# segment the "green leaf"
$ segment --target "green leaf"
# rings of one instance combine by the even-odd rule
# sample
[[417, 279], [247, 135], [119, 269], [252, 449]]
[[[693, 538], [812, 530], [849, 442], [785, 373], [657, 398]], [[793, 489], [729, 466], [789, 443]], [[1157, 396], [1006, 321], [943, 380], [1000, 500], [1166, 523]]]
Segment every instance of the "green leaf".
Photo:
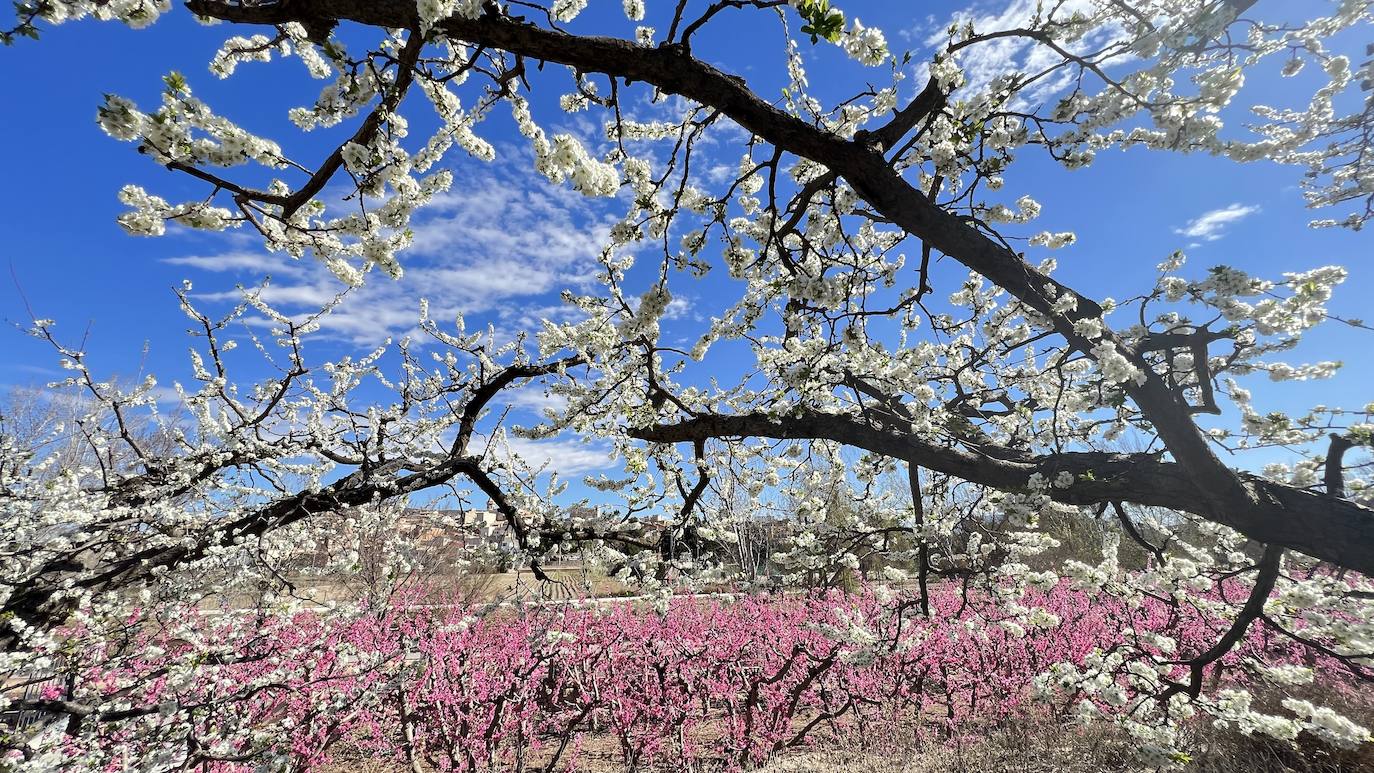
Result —
[[810, 36], [813, 45], [823, 38], [833, 43], [838, 41], [843, 32], [844, 24], [844, 14], [837, 9], [830, 8], [828, 0], [806, 0], [796, 6], [798, 13], [806, 23], [801, 28], [802, 33]]
[[188, 90], [188, 84], [184, 76], [175, 70], [166, 75], [163, 79], [169, 94], [176, 95], [185, 94]]

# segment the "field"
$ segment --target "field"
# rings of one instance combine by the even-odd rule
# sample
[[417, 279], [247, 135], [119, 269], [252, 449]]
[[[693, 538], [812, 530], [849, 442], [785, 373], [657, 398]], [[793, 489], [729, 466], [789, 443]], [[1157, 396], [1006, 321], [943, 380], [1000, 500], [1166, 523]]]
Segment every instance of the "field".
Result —
[[[967, 771], [1080, 769], [1133, 771], [1158, 768], [1163, 751], [1149, 747], [1163, 727], [1200, 769], [1225, 772], [1255, 769], [1334, 772], [1368, 767], [1368, 743], [1346, 750], [1318, 724], [1294, 726], [1295, 745], [1217, 730], [1210, 715], [1166, 724], [1155, 711], [1160, 682], [1142, 683], [1138, 664], [1153, 663], [1176, 680], [1181, 672], [1164, 649], [1142, 649], [1130, 661], [1103, 659], [1103, 652], [1123, 651], [1126, 626], [1171, 632], [1183, 652], [1206, 647], [1218, 621], [1150, 604], [1137, 608], [1086, 595], [1063, 583], [1025, 599], [1046, 615], [1034, 630], [988, 616], [996, 606], [951, 584], [936, 588], [930, 618], [912, 613], [912, 596], [882, 590], [728, 597], [678, 597], [669, 602], [590, 600], [504, 606], [436, 602], [436, 594], [412, 591], [347, 622], [301, 614], [237, 627], [221, 615], [202, 616], [200, 637], [215, 642], [222, 665], [209, 668], [194, 642], [159, 635], [159, 620], [144, 620], [142, 637], [112, 671], [95, 656], [83, 676], [85, 691], [121, 691], [145, 704], [214, 707], [181, 716], [168, 729], [213, 722], [244, 726], [260, 736], [286, 738], [297, 770], [609, 771], [824, 770], [855, 766], [872, 770]], [[1252, 689], [1256, 708], [1273, 713], [1286, 698], [1338, 703], [1348, 715], [1373, 717], [1370, 698], [1335, 668], [1286, 639], [1255, 631], [1207, 672], [1212, 689]], [[1258, 656], [1275, 663], [1315, 664], [1320, 681], [1280, 692], [1256, 680], [1243, 664]], [[118, 765], [146, 751], [124, 745], [117, 724], [67, 752]], [[1039, 677], [1065, 665], [1080, 670], [1078, 678], [1037, 688]], [[196, 663], [189, 682], [163, 678]], [[241, 747], [225, 747], [221, 756], [236, 756], [251, 748], [246, 734]], [[226, 760], [209, 770], [247, 770]], [[1171, 748], [1167, 762], [1189, 759]]]

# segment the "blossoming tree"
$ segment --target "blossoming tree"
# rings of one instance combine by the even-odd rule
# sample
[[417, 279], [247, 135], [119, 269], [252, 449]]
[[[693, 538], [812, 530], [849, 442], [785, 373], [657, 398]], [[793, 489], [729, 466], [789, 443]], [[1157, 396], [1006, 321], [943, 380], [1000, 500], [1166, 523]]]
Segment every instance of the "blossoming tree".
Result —
[[[493, 159], [482, 122], [506, 109], [530, 147], [535, 173], [592, 197], [620, 197], [627, 205], [602, 252], [598, 292], [564, 297], [580, 313], [506, 345], [424, 321], [423, 329], [447, 350], [434, 371], [401, 348], [402, 378], [387, 373], [380, 353], [315, 367], [300, 352], [308, 327], [249, 296], [246, 304], [273, 323], [282, 377], [235, 389], [225, 370], [220, 322], [185, 304], [205, 335], [189, 405], [197, 420], [173, 453], [148, 454], [124, 427], [123, 413], [149, 404], [150, 385], [123, 393], [98, 380], [41, 320], [34, 331], [60, 349], [81, 389], [112, 418], [91, 440], [94, 452], [122, 444], [121, 464], [54, 474], [36, 456], [5, 467], [4, 639], [18, 659], [61, 651], [63, 625], [97, 636], [148, 593], [177, 594], [181, 577], [251, 565], [265, 576], [313, 515], [469, 479], [497, 503], [529, 559], [588, 545], [619, 570], [653, 587], [667, 568], [700, 569], [698, 547], [730, 539], [711, 506], [723, 480], [752, 499], [784, 490], [804, 523], [783, 559], [801, 571], [837, 571], [882, 553], [893, 581], [913, 575], [918, 592], [893, 613], [932, 615], [934, 579], [981, 583], [988, 622], [1024, 634], [1059, 622], [1029, 598], [1064, 581], [1134, 608], [1164, 604], [1163, 630], [1132, 630], [1104, 656], [1047, 668], [1039, 689], [1133, 709], [1118, 716], [1153, 759], [1180, 759], [1176, 724], [1196, 711], [1289, 741], [1303, 728], [1343, 745], [1367, 741], [1367, 730], [1307, 701], [1285, 701], [1287, 715], [1262, 714], [1236, 689], [1207, 696], [1203, 681], [1223, 663], [1278, 684], [1312, 679], [1300, 666], [1231, 655], [1257, 629], [1298, 644], [1359, 679], [1374, 665], [1374, 525], [1359, 448], [1370, 445], [1374, 405], [1261, 415], [1236, 379], [1264, 371], [1273, 380], [1321, 378], [1337, 366], [1276, 360], [1318, 323], [1364, 325], [1330, 317], [1325, 305], [1346, 272], [1337, 266], [1260, 278], [1228, 266], [1192, 273], [1180, 253], [1161, 257], [1157, 281], [1119, 301], [1087, 297], [1048, 260], [1033, 265], [1013, 244], [1067, 249], [1074, 234], [1035, 230], [1034, 180], [1016, 178], [1014, 160], [1036, 154], [1090, 174], [1096, 153], [1132, 146], [1294, 166], [1321, 227], [1360, 229], [1374, 213], [1374, 102], [1359, 92], [1374, 74], [1331, 46], [1368, 32], [1374, 13], [1366, 0], [1311, 3], [1307, 19], [1269, 18], [1254, 0], [1058, 0], [1000, 28], [954, 23], [926, 62], [893, 51], [886, 36], [824, 0], [685, 0], [659, 8], [624, 0], [633, 36], [596, 35], [578, 25], [587, 0], [519, 4], [463, 0], [188, 0], [188, 12], [231, 31], [209, 69], [223, 79], [247, 64], [294, 56], [325, 87], [289, 117], [303, 132], [346, 124], [350, 136], [301, 163], [194, 96], [188, 77], [171, 73], [157, 108], [112, 95], [99, 108], [100, 126], [162, 167], [205, 183], [205, 197], [176, 203], [133, 183], [119, 192], [129, 233], [159, 236], [167, 225], [255, 232], [267, 249], [322, 262], [348, 285], [402, 273], [412, 214], [459, 181], [435, 166], [452, 154]], [[625, 462], [625, 478], [593, 482], [625, 503], [611, 519], [561, 517], [520, 470], [474, 448], [477, 424], [506, 387], [539, 377], [568, 402], [526, 435], [566, 432], [609, 439]], [[749, 13], [783, 30], [777, 59], [790, 85], [775, 99], [695, 52], [693, 42]], [[740, 296], [686, 351], [663, 341], [659, 324], [678, 289], [708, 271], [729, 272]], [[1110, 538], [1099, 561], [1042, 565], [1055, 540], [1041, 520], [1065, 512], [1110, 517], [1145, 562], [1124, 567]], [[172, 9], [162, 0], [34, 0], [22, 4], [6, 40], [87, 15], [144, 27]], [[887, 85], [856, 84], [841, 101], [813, 97], [801, 51], [808, 45], [851, 58]], [[1281, 78], [1315, 67], [1323, 74], [1303, 105], [1285, 109], [1249, 103], [1245, 77], [1273, 64]], [[590, 111], [606, 132], [597, 146], [540, 127], [536, 108], [553, 99], [566, 112]], [[1033, 67], [971, 79], [963, 62], [1010, 39], [1034, 48]], [[709, 381], [715, 352], [728, 341], [747, 343], [753, 367], [737, 384]], [[398, 396], [390, 407], [353, 406], [347, 395], [366, 375], [382, 379]], [[1297, 461], [1256, 471], [1228, 452], [1279, 446], [1298, 449]], [[1170, 627], [1193, 615], [1226, 621], [1186, 652]], [[631, 515], [669, 512], [676, 542], [653, 541]], [[839, 486], [858, 495], [842, 517], [828, 516], [818, 495]], [[729, 175], [702, 175], [700, 159], [726, 145], [735, 153]], [[424, 108], [438, 116], [437, 132], [413, 142], [406, 115]], [[52, 705], [79, 716], [127, 717], [117, 709], [69, 701]], [[631, 287], [629, 269], [652, 253], [658, 270], [648, 287]], [[1203, 430], [1199, 414], [1229, 417], [1227, 428]], [[904, 476], [905, 493], [878, 486], [892, 472]], [[1143, 438], [1148, 451], [1123, 451], [1122, 438]]]

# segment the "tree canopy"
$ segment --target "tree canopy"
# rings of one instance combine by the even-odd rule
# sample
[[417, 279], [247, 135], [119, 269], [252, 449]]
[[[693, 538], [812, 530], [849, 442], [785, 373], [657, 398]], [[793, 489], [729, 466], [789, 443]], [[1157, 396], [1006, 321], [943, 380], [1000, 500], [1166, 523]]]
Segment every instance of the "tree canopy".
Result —
[[[536, 174], [616, 210], [591, 281], [563, 292], [565, 308], [510, 336], [431, 318], [420, 298], [414, 335], [354, 357], [314, 360], [307, 342], [338, 301], [308, 316], [288, 315], [251, 288], [231, 310], [209, 311], [186, 289], [179, 297], [193, 328], [195, 385], [179, 389], [185, 416], [160, 415], [153, 380], [122, 386], [90, 371], [83, 351], [41, 318], [31, 326], [71, 371], [73, 446], [5, 427], [0, 494], [0, 633], [16, 665], [62, 652], [74, 620], [93, 638], [116, 637], [131, 606], [214, 594], [250, 578], [291, 597], [281, 569], [327, 527], [320, 517], [439, 489], [478, 491], [501, 513], [536, 578], [559, 556], [585, 552], [650, 592], [666, 592], [670, 576], [721, 578], [744, 552], [729, 501], [787, 501], [800, 525], [781, 559], [792, 573], [831, 575], [882, 555], [890, 580], [918, 582], [917, 609], [929, 617], [931, 582], [978, 578], [1008, 622], [1046, 619], [1022, 594], [1065, 580], [1115, 600], [1203, 607], [1227, 620], [1208, 646], [1182, 653], [1135, 639], [1104, 665], [1157, 713], [1129, 718], [1143, 743], [1178, 756], [1172, 725], [1185, 705], [1265, 731], [1259, 713], [1203, 693], [1203, 672], [1258, 626], [1313, 648], [1360, 679], [1374, 663], [1374, 519], [1368, 486], [1374, 405], [1327, 406], [1313, 385], [1310, 411], [1260, 413], [1251, 394], [1266, 381], [1317, 381], [1340, 366], [1283, 359], [1317, 325], [1366, 326], [1326, 309], [1348, 271], [1335, 265], [1259, 277], [1235, 266], [1193, 267], [1181, 251], [1160, 255], [1156, 281], [1094, 298], [1045, 251], [1072, 250], [1075, 234], [1036, 229], [1038, 179], [1017, 172], [1033, 157], [1093, 176], [1097, 157], [1128, 148], [1288, 166], [1313, 214], [1312, 228], [1361, 229], [1374, 214], [1374, 71], [1363, 56], [1374, 4], [1353, 0], [1288, 5], [1250, 0], [1042, 0], [993, 21], [962, 16], [916, 52], [826, 0], [623, 1], [624, 19], [599, 30], [584, 17], [589, 0], [502, 3], [479, 0], [187, 0], [25, 0], [5, 35], [11, 58], [84, 17], [142, 28], [177, 12], [226, 30], [209, 70], [224, 80], [249, 67], [303, 67], [323, 84], [313, 101], [289, 112], [302, 137], [260, 137], [192, 92], [196, 78], [170, 71], [157, 106], [110, 94], [97, 111], [100, 128], [150, 161], [148, 176], [118, 191], [130, 235], [159, 237], [172, 227], [247, 235], [264, 250], [326, 265], [343, 287], [389, 281], [405, 272], [412, 219], [437, 198], [466, 191], [453, 157], [496, 158], [487, 128], [509, 115]], [[624, 473], [588, 481], [605, 507], [570, 510], [553, 504], [561, 483], [498, 447], [515, 437], [594, 437], [612, 446]], [[714, 31], [748, 23], [777, 28], [772, 62], [789, 85], [762, 94], [726, 54], [697, 44]], [[660, 334], [674, 299], [712, 271], [732, 278], [728, 312], [700, 323], [689, 346]], [[1061, 540], [1047, 524], [1068, 518], [1110, 520], [1099, 560], [1047, 561]], [[500, 426], [512, 389], [533, 382], [557, 399], [537, 426]], [[244, 322], [276, 377], [238, 381], [229, 330]], [[1260, 105], [1261, 83], [1298, 82], [1303, 96], [1287, 106]], [[154, 164], [201, 188], [194, 198], [170, 200]], [[1305, 722], [1343, 741], [1366, 738], [1311, 711]], [[56, 708], [115, 721], [128, 716], [74, 699]], [[553, 133], [555, 108], [595, 127]], [[1091, 683], [1097, 673], [1058, 671], [1064, 685]], [[1029, 56], [998, 62], [1012, 43]]]

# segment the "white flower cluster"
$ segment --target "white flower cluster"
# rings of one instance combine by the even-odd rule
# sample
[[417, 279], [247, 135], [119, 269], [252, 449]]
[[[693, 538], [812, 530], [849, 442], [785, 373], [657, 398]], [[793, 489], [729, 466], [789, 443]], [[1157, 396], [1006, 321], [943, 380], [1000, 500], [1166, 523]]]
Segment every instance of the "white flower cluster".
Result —
[[1282, 741], [1292, 741], [1296, 739], [1301, 730], [1300, 726], [1290, 718], [1257, 712], [1252, 707], [1252, 696], [1248, 691], [1236, 689], [1223, 689], [1212, 699], [1204, 700], [1201, 704], [1202, 708], [1214, 717], [1214, 725], [1224, 728], [1234, 725], [1239, 732], [1246, 735], [1257, 733]]
[[550, 9], [550, 13], [555, 21], [564, 22], [569, 22], [576, 18], [587, 6], [589, 0], [555, 0]]
[[817, 627], [829, 639], [843, 645], [839, 658], [844, 662], [858, 666], [866, 666], [876, 659], [877, 649], [881, 642], [881, 637], [865, 624], [863, 613], [837, 606], [834, 610], [836, 624], [822, 623]]
[[163, 94], [163, 106], [153, 114], [146, 114], [138, 110], [133, 102], [118, 96], [107, 96], [97, 115], [100, 126], [112, 137], [126, 141], [139, 141], [141, 148], [159, 163], [205, 164], [221, 167], [231, 167], [252, 161], [274, 169], [287, 164], [276, 142], [252, 135], [227, 119], [214, 115], [206, 104], [192, 96], [190, 88], [180, 76], [174, 73], [166, 78], [168, 85]]
[[1104, 381], [1110, 384], [1121, 385], [1132, 383], [1138, 386], [1144, 384], [1146, 380], [1146, 374], [1128, 359], [1112, 341], [1104, 340], [1093, 346], [1091, 352]]
[[1026, 223], [1038, 217], [1041, 211], [1041, 205], [1028, 194], [1019, 198], [1016, 202], [1017, 209], [1013, 210], [1002, 204], [996, 205], [987, 210], [985, 217], [989, 222], [998, 223]]
[[1282, 705], [1299, 717], [1302, 727], [1328, 742], [1342, 748], [1355, 748], [1374, 739], [1369, 729], [1359, 725], [1329, 708], [1316, 706], [1307, 701], [1289, 697], [1282, 700]]
[[950, 93], [965, 83], [965, 75], [957, 61], [951, 56], [943, 55], [936, 57], [930, 68], [930, 76], [936, 80], [943, 92]]
[[619, 173], [614, 165], [593, 159], [579, 141], [570, 134], [557, 134], [550, 143], [543, 130], [534, 122], [526, 101], [519, 97], [512, 97], [510, 101], [513, 115], [522, 134], [530, 139], [536, 156], [536, 169], [551, 181], [557, 183], [571, 181], [575, 189], [590, 197], [601, 197], [612, 196], [618, 191], [621, 181]]
[[261, 33], [250, 37], [235, 36], [226, 40], [210, 63], [209, 70], [221, 78], [227, 78], [234, 73], [239, 63], [248, 61], [269, 62], [274, 48], [269, 37]]
[[667, 287], [662, 285], [655, 285], [643, 294], [632, 316], [619, 326], [618, 332], [622, 340], [633, 340], [643, 336], [653, 339], [657, 338], [659, 321], [667, 310], [672, 300], [672, 296]]
[[1055, 233], [1047, 231], [1042, 231], [1031, 237], [1029, 243], [1033, 246], [1043, 246], [1053, 249], [1059, 249], [1076, 243], [1076, 234], [1068, 231]]
[[1256, 661], [1252, 661], [1246, 664], [1268, 681], [1285, 686], [1297, 686], [1311, 684], [1316, 676], [1313, 669], [1308, 667], [1292, 664], [1271, 665]]
[[286, 57], [294, 52], [305, 66], [312, 77], [320, 79], [329, 77], [334, 71], [328, 60], [318, 52], [303, 26], [294, 21], [281, 26], [279, 35], [273, 39], [260, 33], [249, 37], [233, 36], [226, 40], [209, 64], [210, 71], [221, 78], [227, 78], [234, 74], [240, 62], [270, 62], [274, 51]]
[[1324, 361], [1316, 363], [1296, 366], [1285, 363], [1254, 363], [1256, 369], [1267, 371], [1270, 381], [1301, 381], [1331, 378], [1342, 366], [1341, 361]]
[[163, 14], [171, 10], [171, 0], [45, 0], [37, 5], [40, 10], [39, 17], [50, 23], [56, 24], [84, 19], [89, 16], [102, 21], [118, 21], [136, 29], [145, 27], [153, 23]]
[[441, 21], [447, 18], [455, 16], [461, 18], [474, 19], [479, 17], [482, 11], [483, 0], [417, 0], [417, 11], [422, 32], [428, 31]]
[[849, 30], [842, 35], [840, 45], [851, 58], [867, 66], [877, 66], [887, 60], [889, 54], [886, 39], [880, 29], [863, 26], [855, 17]]
[[148, 193], [140, 187], [126, 184], [119, 193], [119, 201], [133, 209], [118, 216], [119, 225], [133, 235], [158, 236], [164, 234], [166, 221], [172, 220], [193, 228], [215, 231], [222, 230], [238, 222], [231, 211], [201, 201], [172, 206], [166, 200]]

